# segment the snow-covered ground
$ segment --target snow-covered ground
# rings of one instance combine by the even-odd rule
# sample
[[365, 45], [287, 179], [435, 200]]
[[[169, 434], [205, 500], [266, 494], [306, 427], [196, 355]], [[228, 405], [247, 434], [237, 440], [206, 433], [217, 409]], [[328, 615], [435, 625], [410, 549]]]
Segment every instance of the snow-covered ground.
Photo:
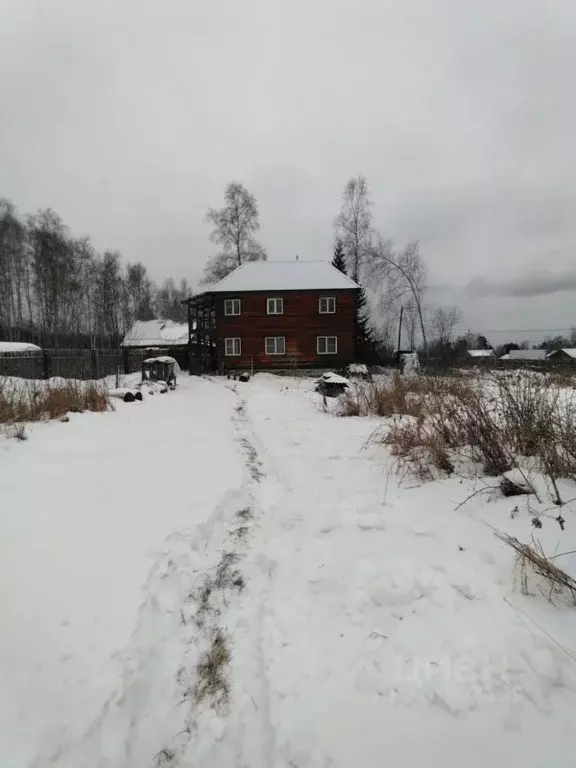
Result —
[[[8, 768], [143, 768], [151, 766], [282, 768], [468, 766], [573, 767], [576, 712], [576, 607], [521, 594], [514, 584], [514, 553], [494, 536], [491, 525], [527, 541], [534, 531], [550, 555], [576, 549], [576, 515], [565, 507], [566, 531], [545, 517], [542, 530], [532, 530], [525, 497], [505, 499], [498, 494], [479, 494], [457, 509], [475, 487], [459, 477], [423, 484], [400, 479], [386, 450], [371, 438], [379, 423], [372, 419], [341, 419], [324, 412], [310, 381], [259, 375], [247, 384], [182, 377], [177, 392], [145, 398], [144, 403], [118, 403], [116, 413], [75, 415], [68, 424], [35, 425], [27, 442], [0, 441], [1, 613], [0, 755]], [[213, 620], [230, 639], [229, 702], [219, 709], [192, 702], [197, 666], [208, 641], [207, 628], [198, 626], [198, 588], [225, 553], [235, 553], [246, 585], [242, 593], [218, 595]], [[576, 573], [575, 555], [557, 562]]]

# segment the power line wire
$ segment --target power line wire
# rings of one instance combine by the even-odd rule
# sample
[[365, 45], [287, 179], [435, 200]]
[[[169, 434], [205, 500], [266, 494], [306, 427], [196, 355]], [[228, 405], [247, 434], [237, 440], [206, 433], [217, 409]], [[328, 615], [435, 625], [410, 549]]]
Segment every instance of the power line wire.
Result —
[[486, 329], [480, 326], [480, 330], [484, 333], [549, 333], [561, 331], [570, 331], [576, 326], [569, 326], [561, 328], [541, 329]]

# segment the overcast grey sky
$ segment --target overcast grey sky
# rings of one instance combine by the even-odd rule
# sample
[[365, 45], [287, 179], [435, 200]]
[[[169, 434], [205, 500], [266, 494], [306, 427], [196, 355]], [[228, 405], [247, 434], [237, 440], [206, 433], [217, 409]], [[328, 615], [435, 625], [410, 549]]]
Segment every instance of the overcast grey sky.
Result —
[[10, 197], [23, 213], [51, 205], [77, 234], [89, 233], [98, 248], [120, 249], [127, 260], [142, 260], [157, 281], [169, 275], [197, 280], [212, 249], [204, 219], [207, 207], [220, 205], [227, 181], [241, 180], [260, 201], [262, 242], [272, 258], [329, 258], [341, 191], [348, 177], [362, 172], [367, 178], [374, 200], [375, 227], [396, 241], [418, 238], [435, 287], [430, 299], [462, 305], [465, 326], [483, 330], [556, 328], [576, 323], [576, 102], [572, 88], [576, 63], [576, 4], [569, 0], [237, 0], [0, 0], [0, 196]]

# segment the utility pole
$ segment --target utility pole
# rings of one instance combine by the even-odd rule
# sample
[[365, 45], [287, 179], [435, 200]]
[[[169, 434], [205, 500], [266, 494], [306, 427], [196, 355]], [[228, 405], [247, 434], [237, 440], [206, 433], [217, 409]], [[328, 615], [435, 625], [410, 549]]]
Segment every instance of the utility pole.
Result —
[[400, 314], [398, 332], [398, 334], [397, 351], [400, 352], [401, 338], [402, 327], [403, 315], [403, 310], [405, 309], [401, 305]]
[[400, 348], [401, 342], [402, 323], [403, 317], [403, 304], [400, 309], [399, 325], [398, 330], [397, 354], [397, 361], [396, 361], [398, 368], [400, 368], [401, 362]]

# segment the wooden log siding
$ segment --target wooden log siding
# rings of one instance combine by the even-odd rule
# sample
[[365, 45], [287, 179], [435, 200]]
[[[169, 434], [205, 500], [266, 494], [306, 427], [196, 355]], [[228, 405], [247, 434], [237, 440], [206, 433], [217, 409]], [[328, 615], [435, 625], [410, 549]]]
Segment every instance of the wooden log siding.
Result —
[[[226, 368], [247, 368], [253, 363], [255, 367], [281, 367], [315, 365], [328, 367], [343, 366], [354, 360], [357, 290], [298, 291], [285, 292], [276, 291], [216, 294], [216, 319], [220, 358]], [[317, 355], [317, 340], [318, 336], [337, 336], [337, 355]], [[265, 337], [285, 336], [285, 355], [266, 355]], [[241, 338], [241, 356], [225, 356], [224, 338]], [[329, 314], [319, 314], [319, 298], [332, 295], [336, 300], [336, 312]], [[241, 299], [241, 315], [228, 316], [224, 314], [224, 301], [233, 298]], [[267, 314], [267, 302], [268, 298], [283, 298], [283, 314]]]

